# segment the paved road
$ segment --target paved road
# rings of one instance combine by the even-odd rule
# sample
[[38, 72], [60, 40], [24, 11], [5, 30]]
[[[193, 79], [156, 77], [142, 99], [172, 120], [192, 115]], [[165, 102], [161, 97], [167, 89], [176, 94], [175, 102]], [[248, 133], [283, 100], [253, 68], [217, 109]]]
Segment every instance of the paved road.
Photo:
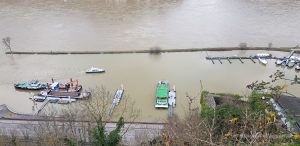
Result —
[[[72, 133], [81, 139], [87, 139], [88, 134], [87, 133], [87, 129], [89, 126], [88, 122], [78, 121], [72, 122], [71, 127], [69, 122], [57, 117], [55, 121], [44, 120], [47, 119], [42, 116], [38, 116], [21, 114], [15, 113], [8, 109], [6, 105], [0, 105], [0, 124], [1, 134], [7, 135], [11, 135], [12, 132], [18, 136], [24, 136], [25, 131], [29, 136], [34, 137], [40, 132], [43, 132], [51, 130], [55, 127], [66, 132]], [[123, 135], [122, 139], [123, 143], [130, 145], [135, 145], [141, 139], [145, 139], [146, 138], [150, 139], [158, 135], [161, 131], [163, 127], [163, 124], [149, 123], [126, 123], [122, 131]], [[111, 122], [106, 124], [106, 131], [110, 131], [116, 128], [116, 123]]]
[[[0, 119], [0, 128], [2, 133], [0, 134], [9, 135], [13, 132], [15, 134], [22, 137], [25, 131], [29, 136], [35, 137], [37, 133], [38, 133], [37, 128], [46, 127], [48, 127], [48, 125], [52, 125], [55, 123], [52, 121], [38, 121], [18, 120], [14, 120]], [[123, 129], [123, 132], [127, 131], [126, 132], [123, 136], [122, 141], [127, 144], [130, 145], [134, 145], [142, 139], [148, 138], [149, 139], [159, 135], [163, 127], [163, 124], [154, 124], [138, 123], [134, 123], [132, 124], [126, 123]], [[78, 122], [73, 123], [74, 127], [72, 129], [74, 131], [78, 138], [86, 138], [87, 134], [84, 129], [88, 127], [86, 123]], [[66, 131], [71, 132], [71, 129], [68, 125], [68, 123], [66, 122], [56, 122], [56, 128], [68, 130]], [[109, 131], [113, 130], [116, 126], [116, 124], [114, 123], [107, 123], [106, 126], [106, 130]]]

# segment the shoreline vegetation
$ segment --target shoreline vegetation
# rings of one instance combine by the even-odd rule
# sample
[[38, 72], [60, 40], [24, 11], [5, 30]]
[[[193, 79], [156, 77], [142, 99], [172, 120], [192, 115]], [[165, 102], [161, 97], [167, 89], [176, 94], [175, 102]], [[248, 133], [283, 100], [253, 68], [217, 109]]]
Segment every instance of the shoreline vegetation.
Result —
[[[204, 48], [196, 48], [176, 49], [162, 49], [158, 47], [154, 47], [150, 49], [146, 50], [135, 50], [115, 51], [8, 51], [4, 53], [7, 54], [11, 54], [30, 55], [34, 54], [43, 55], [56, 55], [75, 54], [122, 54], [141, 53], [148, 53], [152, 54], [167, 53], [186, 52], [192, 52], [211, 51], [226, 51], [245, 50], [259, 50], [274, 51], [289, 52], [294, 49], [298, 49], [296, 48], [298, 47], [248, 47], [244, 46], [246, 47], [224, 47]], [[300, 53], [300, 50], [294, 50], [296, 54], [297, 53]]]

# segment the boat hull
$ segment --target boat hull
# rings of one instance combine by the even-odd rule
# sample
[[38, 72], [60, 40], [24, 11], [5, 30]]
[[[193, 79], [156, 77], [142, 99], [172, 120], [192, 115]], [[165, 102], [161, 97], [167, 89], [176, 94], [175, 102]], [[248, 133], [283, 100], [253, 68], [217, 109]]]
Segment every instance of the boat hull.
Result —
[[104, 73], [106, 71], [86, 71], [85, 73], [91, 74], [96, 73]]

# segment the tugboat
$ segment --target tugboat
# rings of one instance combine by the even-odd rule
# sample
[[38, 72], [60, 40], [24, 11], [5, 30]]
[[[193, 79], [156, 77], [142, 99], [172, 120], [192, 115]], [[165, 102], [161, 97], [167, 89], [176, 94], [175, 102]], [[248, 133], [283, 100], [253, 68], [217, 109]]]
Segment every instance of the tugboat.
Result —
[[169, 89], [169, 85], [167, 81], [159, 81], [157, 85], [156, 92], [156, 102], [155, 107], [158, 108], [163, 108], [167, 109], [168, 107], [168, 97]]
[[82, 85], [79, 85], [79, 81], [77, 80], [70, 79], [70, 82], [64, 84], [62, 83], [54, 82], [53, 78], [52, 80], [52, 83], [50, 84], [48, 84], [48, 88], [52, 90], [57, 90], [69, 92], [78, 92], [82, 89]]
[[86, 73], [100, 73], [105, 72], [105, 70], [100, 68], [92, 67], [88, 69], [87, 68]]
[[16, 89], [31, 90], [38, 90], [45, 89], [47, 88], [47, 84], [39, 83], [41, 82], [37, 80], [33, 80], [29, 82], [25, 82], [14, 84], [14, 86]]

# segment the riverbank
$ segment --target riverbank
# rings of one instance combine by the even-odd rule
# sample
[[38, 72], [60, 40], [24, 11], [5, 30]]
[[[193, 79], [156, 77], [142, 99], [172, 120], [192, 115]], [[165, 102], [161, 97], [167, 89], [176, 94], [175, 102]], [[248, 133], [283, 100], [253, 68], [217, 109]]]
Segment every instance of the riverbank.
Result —
[[[176, 49], [163, 49], [151, 50], [153, 49], [145, 50], [135, 50], [115, 51], [18, 51], [6, 52], [6, 54], [12, 54], [31, 55], [37, 54], [40, 55], [57, 55], [76, 54], [122, 54], [141, 53], [163, 53], [182, 52], [192, 52], [211, 51], [229, 51], [248, 50], [259, 50], [274, 51], [289, 52], [294, 49], [296, 48], [294, 47], [218, 47], [214, 48], [196, 48]], [[300, 50], [295, 50], [295, 53], [300, 53]]]

